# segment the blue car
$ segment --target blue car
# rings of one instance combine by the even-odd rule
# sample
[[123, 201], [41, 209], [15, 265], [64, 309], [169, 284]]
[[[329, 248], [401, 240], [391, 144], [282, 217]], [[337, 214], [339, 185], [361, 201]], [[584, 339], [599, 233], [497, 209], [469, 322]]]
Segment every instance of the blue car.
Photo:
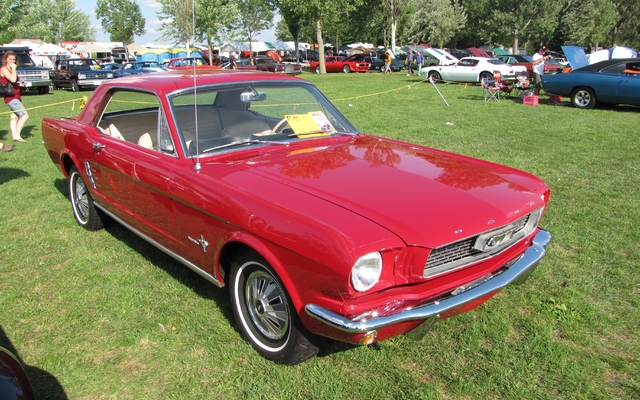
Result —
[[150, 61], [144, 61], [140, 62], [126, 62], [121, 64], [118, 69], [113, 70], [114, 77], [119, 77], [136, 74], [156, 72], [167, 71], [167, 69], [159, 65], [159, 63]]
[[623, 104], [640, 106], [640, 58], [624, 58], [622, 59], [611, 59], [584, 66], [567, 73], [552, 75], [544, 75], [542, 78], [544, 90], [549, 94], [570, 97], [572, 103], [576, 108], [591, 109], [598, 103], [614, 105]]

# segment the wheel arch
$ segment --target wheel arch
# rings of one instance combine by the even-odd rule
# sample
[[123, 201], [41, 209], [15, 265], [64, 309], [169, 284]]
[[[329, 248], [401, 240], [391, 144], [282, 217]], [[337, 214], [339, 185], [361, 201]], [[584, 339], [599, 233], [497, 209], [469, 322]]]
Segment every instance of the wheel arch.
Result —
[[297, 288], [287, 270], [275, 253], [269, 247], [256, 237], [242, 232], [236, 232], [227, 235], [226, 242], [221, 246], [218, 257], [217, 268], [220, 268], [217, 272], [222, 276], [221, 283], [227, 287], [233, 260], [240, 254], [247, 252], [254, 252], [266, 260], [277, 275], [284, 286], [298, 314], [304, 313], [304, 303]]
[[61, 156], [61, 162], [60, 164], [62, 168], [61, 169], [66, 179], [68, 179], [71, 168], [75, 166], [82, 174], [82, 169], [78, 161], [73, 154], [69, 153], [66, 149]]
[[485, 74], [489, 74], [492, 78], [494, 76], [493, 72], [492, 72], [485, 70], [479, 73], [476, 79], [476, 82], [480, 83], [482, 78]]

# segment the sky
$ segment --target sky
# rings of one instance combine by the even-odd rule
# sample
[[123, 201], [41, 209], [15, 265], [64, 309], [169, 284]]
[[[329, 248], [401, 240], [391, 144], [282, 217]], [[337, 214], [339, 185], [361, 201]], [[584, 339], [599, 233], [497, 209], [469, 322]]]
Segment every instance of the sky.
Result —
[[[172, 44], [165, 40], [158, 40], [161, 35], [159, 31], [162, 23], [156, 14], [161, 11], [161, 5], [155, 0], [136, 0], [146, 21], [146, 34], [142, 36], [135, 36], [135, 43], [141, 45], [153, 44], [157, 45], [166, 44]], [[109, 34], [103, 31], [99, 21], [95, 18], [96, 0], [76, 0], [76, 7], [86, 14], [89, 15], [92, 27], [96, 28], [96, 41], [101, 42], [110, 42]], [[275, 41], [274, 28], [268, 31], [264, 31], [254, 39], [258, 41]]]

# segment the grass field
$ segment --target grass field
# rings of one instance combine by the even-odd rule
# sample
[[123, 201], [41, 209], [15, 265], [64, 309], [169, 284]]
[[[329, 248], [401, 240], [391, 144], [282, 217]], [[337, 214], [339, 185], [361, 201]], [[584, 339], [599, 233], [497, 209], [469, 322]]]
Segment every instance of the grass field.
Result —
[[[56, 399], [477, 399], [640, 398], [640, 229], [640, 109], [629, 107], [600, 108], [586, 111], [552, 103], [543, 94], [540, 106], [526, 106], [513, 99], [485, 103], [479, 86], [438, 84], [447, 106], [432, 84], [401, 74], [333, 74], [321, 76], [305, 73], [302, 77], [316, 83], [362, 131], [456, 152], [513, 166], [538, 175], [551, 187], [551, 201], [541, 225], [555, 236], [546, 257], [525, 285], [508, 288], [474, 311], [439, 322], [420, 343], [399, 337], [363, 348], [330, 341], [318, 357], [292, 368], [277, 365], [262, 359], [236, 329], [226, 291], [216, 288], [117, 224], [92, 234], [75, 223], [67, 197], [66, 182], [51, 162], [41, 143], [40, 118], [78, 114], [79, 98], [92, 92], [57, 91], [45, 96], [27, 95], [22, 98], [31, 115], [23, 134], [28, 143], [18, 143], [14, 152], [0, 154], [0, 345], [14, 349], [24, 362], [38, 398]], [[8, 106], [0, 115], [0, 141], [10, 142]]]

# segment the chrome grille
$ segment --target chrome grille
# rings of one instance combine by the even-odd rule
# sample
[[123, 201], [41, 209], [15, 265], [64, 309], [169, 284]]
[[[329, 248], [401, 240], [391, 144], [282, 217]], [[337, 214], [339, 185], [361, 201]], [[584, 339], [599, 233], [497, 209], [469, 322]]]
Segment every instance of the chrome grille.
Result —
[[48, 74], [41, 71], [19, 70], [19, 78], [25, 81], [38, 81], [44, 79], [48, 79]]
[[[496, 254], [509, 247], [533, 231], [537, 225], [537, 220], [530, 231], [525, 230], [528, 226], [531, 213], [509, 224], [490, 231], [484, 232], [479, 235], [475, 236], [431, 250], [424, 269], [423, 277], [429, 277], [458, 268], [465, 266]], [[476, 249], [476, 244], [478, 237], [486, 233], [498, 231], [508, 227], [513, 228], [513, 239], [507, 244], [494, 251], [487, 252]]]
[[84, 74], [86, 78], [84, 79], [107, 79], [107, 75], [106, 74], [94, 73], [82, 73]]
[[466, 240], [441, 247], [433, 250], [429, 256], [425, 269], [435, 268], [441, 265], [457, 261], [476, 254], [481, 253], [479, 250], [475, 250], [473, 247], [477, 237], [473, 237]]

